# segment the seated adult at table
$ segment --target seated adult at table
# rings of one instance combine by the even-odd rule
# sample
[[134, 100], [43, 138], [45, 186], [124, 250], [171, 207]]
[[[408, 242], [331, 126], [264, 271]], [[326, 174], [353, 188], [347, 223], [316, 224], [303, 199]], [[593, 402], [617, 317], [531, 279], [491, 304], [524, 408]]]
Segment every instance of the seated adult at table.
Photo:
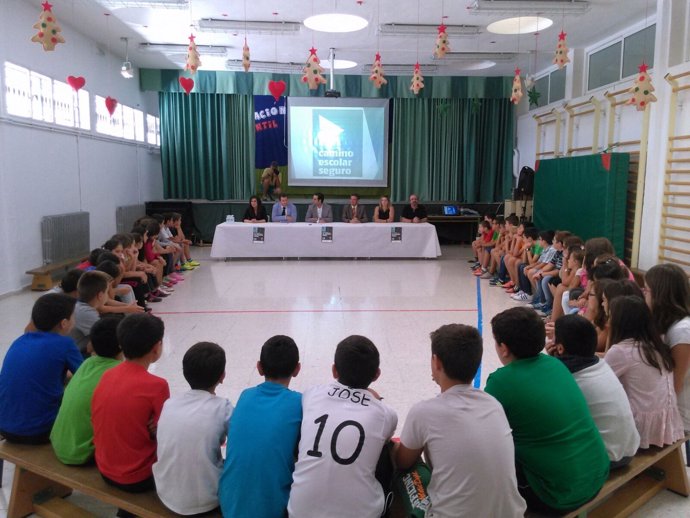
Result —
[[295, 205], [289, 202], [287, 194], [281, 194], [280, 197], [279, 203], [275, 203], [272, 208], [272, 221], [277, 222], [295, 222], [297, 219], [297, 210]]
[[243, 222], [248, 223], [265, 223], [267, 220], [267, 215], [266, 210], [261, 201], [257, 196], [251, 196], [249, 201], [249, 205], [245, 211], [243, 218]]
[[365, 223], [369, 221], [365, 211], [365, 208], [359, 204], [359, 197], [356, 193], [350, 196], [350, 204], [344, 207], [343, 212], [342, 221], [348, 223]]
[[333, 221], [332, 209], [331, 209], [330, 205], [324, 202], [324, 197], [323, 193], [315, 193], [312, 198], [313, 202], [308, 208], [305, 221], [311, 223], [329, 223]]
[[411, 194], [409, 198], [410, 203], [403, 208], [400, 221], [407, 223], [420, 223], [427, 222], [427, 212], [424, 205], [419, 204], [418, 197], [416, 194]]
[[263, 191], [262, 201], [265, 201], [274, 199], [272, 194], [281, 195], [281, 188], [280, 171], [278, 168], [278, 163], [274, 160], [269, 168], [264, 169], [261, 178], [261, 183]]
[[395, 211], [394, 207], [390, 203], [389, 197], [384, 195], [380, 199], [379, 204], [375, 207], [373, 217], [373, 221], [376, 223], [390, 223], [394, 222], [395, 215]]

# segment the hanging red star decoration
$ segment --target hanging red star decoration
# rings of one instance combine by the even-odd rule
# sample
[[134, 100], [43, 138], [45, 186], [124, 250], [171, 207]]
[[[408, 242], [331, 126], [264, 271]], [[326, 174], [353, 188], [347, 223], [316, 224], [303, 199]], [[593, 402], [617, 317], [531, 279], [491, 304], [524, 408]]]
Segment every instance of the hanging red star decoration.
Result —
[[570, 62], [568, 55], [568, 51], [569, 51], [566, 38], [567, 34], [562, 29], [558, 37], [558, 41], [553, 63], [557, 65], [559, 69], [562, 69], [566, 64]]
[[195, 38], [194, 34], [190, 34], [190, 36], [188, 38], [190, 42], [194, 42]]
[[312, 46], [313, 47], [309, 49], [310, 53], [310, 55], [316, 55], [317, 53], [317, 49]]
[[648, 69], [648, 66], [643, 62], [638, 68], [639, 72], [642, 73], [646, 73]]
[[564, 41], [566, 39], [567, 33], [566, 33], [562, 30], [559, 34], [559, 41]]

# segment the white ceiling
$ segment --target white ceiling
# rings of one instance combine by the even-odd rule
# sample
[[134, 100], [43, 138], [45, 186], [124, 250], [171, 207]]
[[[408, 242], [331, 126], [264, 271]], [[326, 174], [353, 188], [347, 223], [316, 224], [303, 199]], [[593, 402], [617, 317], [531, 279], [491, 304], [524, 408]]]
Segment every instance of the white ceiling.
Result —
[[[487, 24], [506, 17], [539, 13], [540, 0], [528, 2], [514, 0], [515, 8], [512, 14], [474, 14], [468, 8], [473, 0], [364, 0], [360, 3], [353, 0], [190, 0], [188, 8], [115, 7], [123, 3], [116, 0], [52, 0], [53, 10], [62, 23], [75, 12], [75, 28], [124, 59], [125, 49], [121, 37], [129, 38], [129, 59], [136, 68], [183, 68], [186, 55], [139, 51], [139, 43], [186, 44], [191, 30], [196, 34], [197, 45], [227, 46], [227, 56], [201, 55], [202, 70], [224, 70], [227, 59], [241, 61], [244, 33], [203, 32], [194, 26], [200, 18], [221, 18], [236, 20], [302, 22], [309, 15], [333, 11], [361, 15], [369, 21], [368, 27], [355, 33], [333, 34], [312, 31], [303, 26], [292, 35], [247, 34], [253, 62], [305, 63], [312, 45], [316, 47], [322, 61], [327, 60], [329, 47], [335, 47], [336, 58], [352, 60], [364, 66], [342, 72], [366, 74], [377, 50], [381, 53], [384, 70], [391, 74], [391, 65], [410, 65], [409, 76], [415, 61], [435, 66], [436, 75], [511, 75], [517, 65], [525, 72], [534, 73], [550, 66], [561, 27], [568, 33], [569, 48], [586, 47], [654, 14], [656, 0], [590, 0], [590, 10], [582, 15], [543, 14], [554, 19], [554, 24], [536, 37], [532, 34], [509, 36], [492, 34], [486, 31]], [[439, 24], [444, 13], [446, 25], [470, 25], [479, 27], [479, 35], [450, 37], [451, 50], [455, 52], [517, 53], [514, 59], [483, 70], [467, 70], [467, 63], [446, 58], [436, 61], [432, 57], [436, 36], [384, 36], [377, 31], [378, 24]], [[31, 0], [40, 13], [40, 0]], [[538, 38], [538, 53], [533, 52]]]

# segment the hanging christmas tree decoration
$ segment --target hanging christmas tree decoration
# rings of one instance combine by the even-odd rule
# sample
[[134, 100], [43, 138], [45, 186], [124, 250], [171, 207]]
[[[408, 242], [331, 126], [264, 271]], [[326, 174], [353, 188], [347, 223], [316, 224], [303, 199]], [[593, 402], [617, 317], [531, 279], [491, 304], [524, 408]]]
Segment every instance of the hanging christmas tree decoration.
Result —
[[438, 33], [436, 41], [436, 46], [434, 52], [434, 56], [439, 59], [445, 56], [448, 51], [450, 51], [450, 47], [448, 43], [448, 36], [446, 32], [447, 27], [442, 23], [438, 27]]
[[535, 86], [533, 86], [527, 90], [530, 109], [532, 106], [537, 107], [539, 106], [539, 99], [541, 95], [540, 92], [537, 91]]
[[420, 90], [424, 88], [424, 79], [421, 72], [420, 65], [417, 61], [414, 68], [414, 72], [411, 83], [410, 89], [416, 96]]
[[567, 34], [561, 29], [553, 63], [557, 65], [560, 70], [570, 61], [568, 54], [567, 39], [566, 41]]
[[635, 80], [634, 84], [629, 91], [633, 96], [625, 104], [634, 105], [638, 111], [644, 111], [649, 103], [658, 101], [652, 92], [655, 90], [651, 82], [651, 78], [647, 72], [648, 67], [644, 62], [638, 67], [639, 73]]
[[519, 68], [515, 68], [515, 74], [512, 87], [512, 92], [510, 100], [513, 104], [518, 105], [523, 95], [520, 74], [521, 72]]
[[320, 61], [317, 55], [317, 50], [313, 46], [310, 50], [310, 54], [306, 63], [303, 69], [302, 81], [308, 84], [310, 90], [314, 90], [318, 88], [319, 84], [326, 84], [327, 82], [321, 73], [325, 70], [320, 65]]
[[249, 71], [251, 65], [250, 60], [250, 50], [247, 44], [247, 42], [246, 37], [245, 37], [243, 49], [242, 54], [242, 65], [246, 73], [247, 72]]
[[57, 43], [64, 43], [65, 40], [60, 33], [61, 29], [57, 22], [55, 15], [51, 12], [52, 6], [48, 1], [42, 3], [43, 10], [39, 17], [39, 21], [32, 26], [39, 31], [31, 39], [32, 42], [37, 42], [42, 44], [44, 51], [53, 51]]
[[378, 89], [383, 85], [388, 83], [384, 76], [384, 71], [381, 62], [381, 56], [377, 51], [374, 62], [372, 66], [371, 73], [369, 80], [373, 82], [374, 86]]
[[110, 115], [112, 117], [116, 109], [118, 102], [115, 98], [109, 96], [104, 100], [106, 108]]
[[195, 42], [195, 36], [192, 34], [190, 34], [189, 39], [190, 42], [188, 48], [188, 52], [186, 60], [185, 70], [189, 71], [193, 76], [197, 71], [197, 70], [202, 64], [200, 60], [200, 56]]

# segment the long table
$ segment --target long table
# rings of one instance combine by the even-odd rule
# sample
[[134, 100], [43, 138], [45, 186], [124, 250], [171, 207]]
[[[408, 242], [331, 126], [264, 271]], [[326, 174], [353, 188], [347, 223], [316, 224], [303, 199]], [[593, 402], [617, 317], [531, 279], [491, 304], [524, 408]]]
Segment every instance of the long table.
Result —
[[[212, 258], [264, 258], [268, 257], [285, 258], [329, 257], [360, 258], [436, 258], [442, 255], [435, 227], [427, 223], [371, 223], [359, 224], [337, 223], [322, 224], [300, 223], [265, 223], [261, 224], [239, 223], [222, 223], [216, 226], [211, 253]], [[324, 241], [324, 227], [330, 227], [332, 231], [332, 241], [328, 242]], [[399, 229], [400, 240], [394, 241], [392, 235], [397, 234]], [[263, 229], [263, 242], [259, 242], [261, 233], [259, 229]]]

